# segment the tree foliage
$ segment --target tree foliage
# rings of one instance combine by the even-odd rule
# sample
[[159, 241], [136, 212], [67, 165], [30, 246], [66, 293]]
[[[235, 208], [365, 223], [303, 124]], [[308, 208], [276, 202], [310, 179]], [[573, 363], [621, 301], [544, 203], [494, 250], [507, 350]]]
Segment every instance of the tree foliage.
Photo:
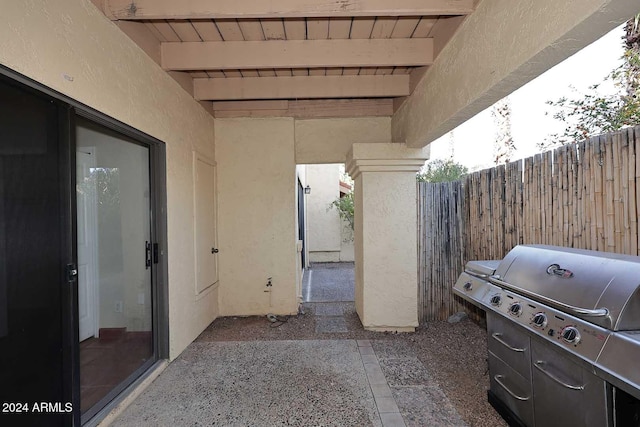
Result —
[[417, 176], [417, 180], [421, 182], [446, 182], [458, 180], [468, 173], [468, 168], [465, 166], [455, 162], [451, 159], [446, 160], [437, 159], [427, 163], [422, 170]]
[[346, 221], [346, 222], [352, 231], [354, 228], [354, 205], [353, 192], [350, 192], [335, 200], [329, 205], [329, 209], [336, 209], [339, 215], [342, 220]]
[[609, 74], [604, 80], [612, 83], [618, 89], [618, 93], [611, 95], [602, 95], [597, 91], [601, 84], [595, 84], [589, 87], [588, 92], [579, 97], [571, 98], [563, 97], [554, 101], [546, 101], [555, 111], [551, 113], [552, 117], [563, 122], [566, 126], [562, 133], [553, 134], [540, 145], [541, 149], [572, 143], [600, 134], [616, 131], [626, 127], [640, 124], [640, 39], [638, 28], [640, 15], [627, 22], [625, 27], [623, 63]]
[[512, 135], [511, 128], [511, 104], [509, 98], [505, 97], [494, 104], [491, 110], [491, 114], [497, 129], [496, 133], [496, 137], [494, 141], [494, 160], [496, 165], [507, 163], [510, 161], [516, 149]]

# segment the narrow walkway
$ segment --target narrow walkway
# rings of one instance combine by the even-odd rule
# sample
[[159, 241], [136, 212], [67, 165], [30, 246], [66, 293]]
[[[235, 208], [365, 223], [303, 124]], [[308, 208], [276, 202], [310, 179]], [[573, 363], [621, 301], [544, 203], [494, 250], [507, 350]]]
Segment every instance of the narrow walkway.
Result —
[[[374, 333], [363, 330], [355, 313], [353, 299], [353, 265], [315, 265], [304, 277], [305, 314], [291, 318], [280, 327], [274, 328], [262, 317], [218, 319], [168, 367], [130, 407], [114, 422], [114, 426], [193, 426], [200, 425], [227, 426], [367, 426], [384, 427], [407, 426], [467, 426], [421, 359], [432, 344], [415, 342], [415, 335]], [[486, 423], [473, 424], [490, 426], [501, 425], [488, 418]], [[476, 325], [469, 325], [472, 334], [476, 334]]]
[[345, 303], [353, 303], [355, 299], [354, 263], [314, 263], [305, 272], [303, 279], [303, 292], [305, 307], [312, 309], [316, 317], [316, 333], [348, 333], [348, 328], [345, 316], [350, 305]]

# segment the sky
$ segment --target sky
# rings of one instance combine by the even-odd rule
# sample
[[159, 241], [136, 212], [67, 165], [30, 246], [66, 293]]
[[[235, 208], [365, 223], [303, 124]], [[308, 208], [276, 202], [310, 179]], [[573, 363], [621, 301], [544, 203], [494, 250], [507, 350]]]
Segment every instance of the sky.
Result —
[[[604, 36], [509, 95], [512, 111], [511, 116], [512, 136], [517, 149], [512, 160], [528, 157], [538, 152], [537, 144], [543, 141], [550, 134], [562, 132], [563, 124], [545, 113], [554, 111], [545, 101], [556, 100], [563, 96], [578, 98], [578, 93], [585, 93], [590, 85], [600, 83], [615, 68], [621, 64], [623, 25]], [[446, 159], [450, 157], [453, 143], [454, 160], [473, 170], [494, 166], [493, 143], [496, 133], [496, 128], [489, 107], [453, 130], [453, 135], [447, 134], [438, 139], [431, 144], [431, 159]], [[603, 85], [598, 89], [601, 94], [614, 93], [613, 85]], [[571, 87], [575, 88], [578, 92], [572, 91]]]

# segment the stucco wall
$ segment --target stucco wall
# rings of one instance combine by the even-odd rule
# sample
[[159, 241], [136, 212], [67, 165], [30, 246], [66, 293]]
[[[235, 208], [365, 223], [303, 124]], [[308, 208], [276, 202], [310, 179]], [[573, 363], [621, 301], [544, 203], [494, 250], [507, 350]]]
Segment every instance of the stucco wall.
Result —
[[[289, 118], [257, 119], [216, 119], [216, 158], [218, 163], [219, 219], [220, 310], [223, 315], [260, 315], [268, 313], [288, 314], [297, 312], [296, 267], [297, 248], [296, 207], [296, 166], [294, 158], [294, 120]], [[270, 289], [265, 286], [271, 276], [273, 285]]]
[[354, 231], [346, 220], [341, 220], [341, 237], [340, 260], [342, 262], [351, 262], [355, 261], [354, 235]]
[[356, 118], [312, 119], [295, 121], [295, 136], [296, 140], [295, 153], [296, 163], [302, 164], [344, 163], [348, 152], [351, 148], [352, 144], [356, 142], [377, 143], [386, 143], [391, 142], [391, 117], [361, 117]]
[[194, 274], [193, 261], [193, 193], [192, 150], [196, 149], [210, 157], [214, 156], [213, 144], [214, 134], [213, 118], [112, 23], [87, 0], [31, 0], [3, 2], [0, 17], [0, 63], [41, 83], [165, 142], [167, 149], [168, 236], [170, 319], [170, 354], [173, 359], [217, 316], [217, 292], [196, 301], [193, 289]]
[[308, 238], [309, 256], [311, 262], [335, 262], [339, 261], [341, 242], [340, 228], [341, 224], [338, 212], [335, 208], [329, 209], [330, 204], [339, 197], [339, 164], [324, 164], [322, 165], [307, 165], [307, 182], [311, 188], [311, 194], [307, 196], [308, 224]]

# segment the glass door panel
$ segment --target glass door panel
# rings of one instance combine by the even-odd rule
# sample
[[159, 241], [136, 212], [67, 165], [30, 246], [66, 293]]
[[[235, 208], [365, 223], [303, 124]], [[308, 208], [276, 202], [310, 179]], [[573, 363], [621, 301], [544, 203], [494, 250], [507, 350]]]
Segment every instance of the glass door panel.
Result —
[[96, 412], [140, 373], [140, 369], [155, 357], [152, 322], [152, 250], [149, 155], [149, 148], [129, 141], [123, 136], [83, 119], [77, 119], [76, 135], [78, 282], [78, 301], [80, 353], [80, 401], [84, 419]]

